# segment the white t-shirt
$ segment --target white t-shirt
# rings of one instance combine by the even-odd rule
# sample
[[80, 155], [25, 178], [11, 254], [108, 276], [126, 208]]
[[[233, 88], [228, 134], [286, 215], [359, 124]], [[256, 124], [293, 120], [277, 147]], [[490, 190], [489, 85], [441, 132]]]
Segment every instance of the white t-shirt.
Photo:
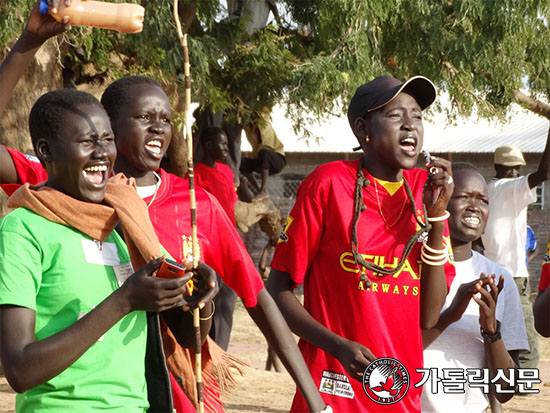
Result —
[[485, 256], [505, 267], [515, 277], [528, 277], [526, 262], [526, 252], [525, 247], [526, 243], [527, 209], [528, 205], [536, 201], [536, 188], [529, 189], [528, 175], [510, 179], [494, 179], [488, 185], [489, 204], [490, 210], [486, 229], [482, 237], [483, 244], [485, 248]]
[[[501, 323], [501, 335], [507, 351], [529, 349], [518, 290], [510, 274], [502, 267], [478, 253], [473, 251], [473, 256], [465, 261], [455, 262], [456, 276], [450, 288], [443, 310], [449, 307], [460, 285], [479, 278], [482, 271], [487, 275], [492, 274], [504, 276], [504, 287], [497, 298], [496, 317]], [[487, 367], [483, 340], [480, 334], [479, 317], [479, 306], [475, 301], [471, 300], [462, 318], [445, 329], [441, 335], [424, 350], [424, 368], [437, 368], [438, 377], [443, 377], [442, 368], [480, 368]], [[430, 381], [423, 385], [422, 402], [422, 412], [483, 412], [488, 406], [488, 400], [481, 388], [469, 388], [467, 381], [464, 385], [465, 394], [444, 394], [441, 381], [438, 385], [438, 390], [435, 394], [431, 392]]]

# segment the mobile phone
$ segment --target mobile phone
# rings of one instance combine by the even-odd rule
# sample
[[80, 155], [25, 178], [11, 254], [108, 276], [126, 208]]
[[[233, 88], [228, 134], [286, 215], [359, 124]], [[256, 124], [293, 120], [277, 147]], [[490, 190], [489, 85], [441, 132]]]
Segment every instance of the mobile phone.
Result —
[[[434, 206], [439, 196], [441, 189], [438, 187], [433, 187], [433, 194], [432, 201], [430, 206]], [[425, 150], [422, 153], [425, 159], [426, 164], [428, 165], [430, 164], [432, 160], [431, 156], [429, 152]], [[432, 166], [428, 171], [430, 175], [433, 175], [439, 172], [440, 170], [437, 166]]]
[[425, 150], [422, 153], [425, 159], [425, 163], [427, 164], [431, 163], [431, 156], [429, 152]]
[[[427, 165], [429, 165], [432, 161], [432, 159], [431, 154], [427, 151], [425, 149], [422, 153], [425, 159], [426, 166]], [[431, 174], [429, 175], [433, 175], [441, 171], [440, 170], [439, 168], [435, 166], [431, 166], [428, 171]]]
[[157, 273], [157, 277], [164, 278], [178, 278], [183, 276], [190, 270], [186, 266], [175, 261], [170, 259], [164, 258], [164, 259]]

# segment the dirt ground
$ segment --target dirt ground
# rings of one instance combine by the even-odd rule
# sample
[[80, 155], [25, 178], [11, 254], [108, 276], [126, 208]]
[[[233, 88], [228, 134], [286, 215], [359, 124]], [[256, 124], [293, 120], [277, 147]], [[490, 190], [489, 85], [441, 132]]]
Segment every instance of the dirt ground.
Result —
[[[235, 313], [233, 332], [229, 351], [249, 363], [250, 367], [245, 368], [245, 375], [237, 378], [238, 388], [225, 400], [226, 412], [243, 413], [272, 413], [289, 411], [295, 387], [289, 374], [264, 370], [267, 354], [267, 346], [263, 337], [242, 306], [238, 303]], [[542, 384], [534, 386], [540, 390], [540, 394], [524, 396], [517, 396], [503, 406], [503, 412], [526, 413], [545, 413], [549, 411], [550, 401], [550, 340], [540, 337], [541, 351], [541, 360], [539, 364], [540, 376]], [[7, 383], [4, 377], [0, 377], [0, 412], [13, 412], [15, 395]]]
[[[264, 413], [287, 412], [290, 407], [295, 387], [293, 381], [287, 373], [279, 373], [264, 370], [267, 354], [267, 346], [261, 334], [242, 306], [238, 306], [235, 311], [234, 326], [229, 351], [249, 363], [251, 367], [247, 368], [244, 376], [238, 378], [239, 386], [225, 402], [227, 412], [242, 413]], [[540, 337], [541, 357], [539, 365], [541, 384], [534, 387], [540, 389], [540, 393], [526, 396], [516, 396], [503, 406], [502, 411], [508, 413], [549, 413], [550, 399], [550, 340]]]

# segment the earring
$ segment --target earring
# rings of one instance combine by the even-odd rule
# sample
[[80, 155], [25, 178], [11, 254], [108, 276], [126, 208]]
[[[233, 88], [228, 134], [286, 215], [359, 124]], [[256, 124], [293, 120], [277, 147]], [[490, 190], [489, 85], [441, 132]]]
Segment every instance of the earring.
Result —
[[365, 136], [365, 142], [368, 143], [370, 142], [370, 138], [367, 136]]

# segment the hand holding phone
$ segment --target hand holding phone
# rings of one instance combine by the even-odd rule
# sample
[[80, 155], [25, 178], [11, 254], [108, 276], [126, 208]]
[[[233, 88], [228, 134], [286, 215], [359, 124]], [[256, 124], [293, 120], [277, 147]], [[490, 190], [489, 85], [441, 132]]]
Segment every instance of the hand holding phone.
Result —
[[[156, 276], [160, 278], [179, 278], [185, 275], [187, 272], [192, 271], [192, 264], [187, 262], [184, 264], [179, 263], [175, 261], [164, 257], [161, 266], [157, 272]], [[190, 297], [193, 293], [195, 284], [192, 278], [186, 285], [187, 289], [187, 293]]]
[[190, 265], [181, 264], [175, 261], [170, 259], [164, 258], [162, 263], [156, 275], [157, 277], [164, 278], [178, 278], [184, 276], [186, 272], [193, 270]]

